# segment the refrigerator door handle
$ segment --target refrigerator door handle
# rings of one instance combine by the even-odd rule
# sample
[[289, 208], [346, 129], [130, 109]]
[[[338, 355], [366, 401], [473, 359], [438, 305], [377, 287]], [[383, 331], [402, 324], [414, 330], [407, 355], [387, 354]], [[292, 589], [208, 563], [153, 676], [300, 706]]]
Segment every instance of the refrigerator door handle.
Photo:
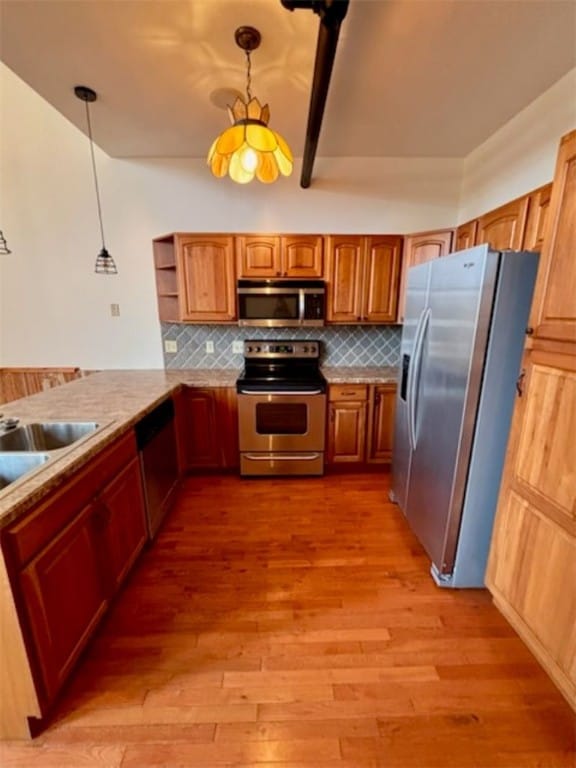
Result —
[[422, 309], [417, 324], [414, 338], [414, 342], [408, 367], [407, 384], [407, 403], [406, 412], [408, 436], [411, 451], [415, 449], [412, 430], [412, 410], [415, 366], [417, 359], [418, 350], [420, 343], [421, 333], [426, 309]]
[[409, 418], [409, 430], [412, 450], [416, 449], [417, 436], [416, 433], [416, 397], [420, 380], [422, 355], [423, 348], [426, 331], [431, 315], [431, 310], [429, 306], [422, 314], [420, 324], [420, 331], [415, 344], [411, 391], [410, 395]]

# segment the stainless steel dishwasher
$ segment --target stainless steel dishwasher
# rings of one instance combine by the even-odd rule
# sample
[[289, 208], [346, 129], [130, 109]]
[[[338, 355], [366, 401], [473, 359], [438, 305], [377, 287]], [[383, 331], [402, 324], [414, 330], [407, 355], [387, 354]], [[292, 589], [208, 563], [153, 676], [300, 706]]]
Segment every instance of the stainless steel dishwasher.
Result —
[[174, 405], [171, 398], [163, 402], [136, 424], [135, 431], [139, 453], [146, 507], [148, 529], [150, 538], [154, 538], [171, 504], [178, 485], [179, 476], [174, 419]]

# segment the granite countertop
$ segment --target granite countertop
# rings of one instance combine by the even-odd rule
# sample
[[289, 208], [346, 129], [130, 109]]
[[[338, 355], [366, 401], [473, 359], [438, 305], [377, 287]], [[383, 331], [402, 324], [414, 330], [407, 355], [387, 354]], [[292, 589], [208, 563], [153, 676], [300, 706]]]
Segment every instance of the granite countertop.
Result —
[[[131, 428], [145, 415], [182, 385], [201, 387], [223, 387], [234, 386], [240, 371], [236, 369], [175, 369], [171, 370], [142, 370], [106, 371], [95, 373], [34, 395], [4, 404], [0, 408], [5, 416], [17, 417], [24, 422], [41, 421], [93, 421], [100, 425], [99, 429], [73, 446], [55, 451], [50, 461], [0, 491], [0, 528], [12, 522], [66, 479], [75, 473], [94, 456]], [[397, 380], [397, 370], [392, 367], [324, 367], [323, 371], [329, 383], [389, 383]]]
[[370, 367], [333, 367], [327, 366], [322, 368], [322, 371], [329, 383], [334, 384], [372, 384], [395, 383], [398, 379], [398, 369], [392, 366]]
[[64, 480], [86, 464], [92, 457], [127, 431], [145, 415], [179, 388], [182, 384], [200, 387], [233, 386], [239, 372], [233, 369], [219, 370], [194, 369], [173, 371], [155, 370], [106, 371], [93, 374], [31, 396], [1, 405], [2, 415], [16, 417], [24, 422], [43, 421], [93, 421], [100, 425], [99, 429], [73, 446], [55, 451], [50, 461], [0, 490], [0, 527], [7, 525], [36, 503]]

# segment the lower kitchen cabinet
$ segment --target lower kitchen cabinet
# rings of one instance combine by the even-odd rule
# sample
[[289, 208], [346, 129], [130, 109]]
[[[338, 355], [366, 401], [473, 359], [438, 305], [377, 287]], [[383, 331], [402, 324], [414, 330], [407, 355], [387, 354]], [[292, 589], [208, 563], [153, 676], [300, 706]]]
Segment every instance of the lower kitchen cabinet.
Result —
[[147, 539], [144, 510], [144, 504], [139, 461], [134, 458], [99, 495], [96, 521], [100, 550], [107, 553], [104, 574], [107, 595], [113, 595], [126, 577]]
[[334, 385], [329, 387], [329, 409], [327, 451], [327, 463], [361, 463], [365, 461], [365, 445], [367, 402], [367, 385], [352, 386]]
[[26, 614], [31, 630], [35, 652], [48, 699], [52, 699], [59, 690], [106, 608], [106, 599], [99, 568], [99, 559], [94, 528], [98, 507], [91, 503], [82, 509], [72, 522], [26, 566], [19, 576], [19, 582]]
[[130, 433], [119, 440], [18, 522], [2, 531], [2, 544], [41, 714], [45, 714], [93, 633], [109, 603], [147, 540], [142, 488], [134, 435]]
[[345, 464], [390, 463], [392, 451], [395, 394], [396, 384], [388, 384], [368, 385], [364, 384], [348, 385], [336, 384], [329, 387], [329, 407], [327, 446], [327, 464]]
[[367, 463], [391, 463], [394, 431], [394, 421], [396, 390], [396, 384], [384, 384], [382, 385], [371, 385], [370, 392], [369, 413], [367, 439]]
[[192, 471], [196, 469], [232, 469], [239, 467], [237, 396], [235, 388], [231, 387], [200, 388], [184, 387], [177, 412], [179, 441], [183, 471]]

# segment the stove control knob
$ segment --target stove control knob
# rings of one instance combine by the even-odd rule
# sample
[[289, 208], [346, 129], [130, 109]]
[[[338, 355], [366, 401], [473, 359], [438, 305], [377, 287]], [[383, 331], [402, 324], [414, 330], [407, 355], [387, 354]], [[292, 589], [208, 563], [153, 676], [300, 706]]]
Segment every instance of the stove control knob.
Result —
[[309, 350], [308, 351], [308, 346], [303, 346], [303, 353], [306, 354]]
[[252, 348], [251, 346], [247, 346], [246, 349], [246, 353], [250, 353], [252, 352]]
[[254, 351], [258, 353], [261, 351], [261, 347], [259, 346], [258, 346], [254, 348]]

